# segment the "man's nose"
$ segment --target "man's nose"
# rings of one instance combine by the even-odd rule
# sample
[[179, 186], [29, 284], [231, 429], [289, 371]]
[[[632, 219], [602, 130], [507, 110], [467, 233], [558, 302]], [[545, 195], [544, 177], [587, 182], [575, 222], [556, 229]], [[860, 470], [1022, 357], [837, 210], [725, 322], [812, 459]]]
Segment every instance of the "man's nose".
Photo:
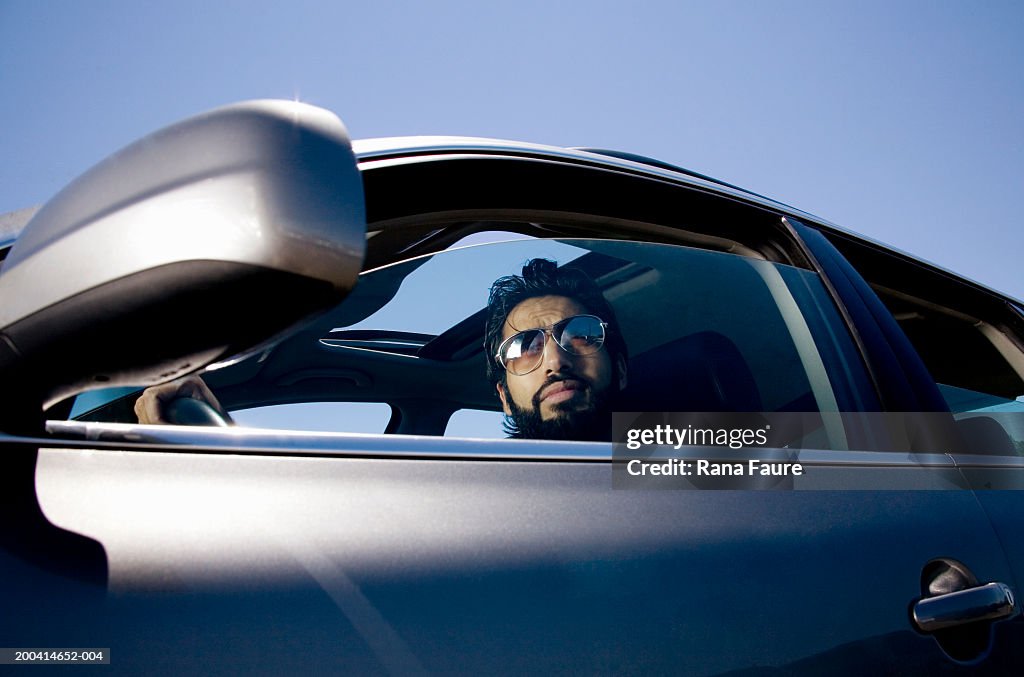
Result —
[[556, 373], [564, 370], [572, 365], [572, 356], [560, 346], [551, 333], [546, 336], [547, 342], [545, 346], [544, 357], [544, 362], [545, 370], [549, 373]]

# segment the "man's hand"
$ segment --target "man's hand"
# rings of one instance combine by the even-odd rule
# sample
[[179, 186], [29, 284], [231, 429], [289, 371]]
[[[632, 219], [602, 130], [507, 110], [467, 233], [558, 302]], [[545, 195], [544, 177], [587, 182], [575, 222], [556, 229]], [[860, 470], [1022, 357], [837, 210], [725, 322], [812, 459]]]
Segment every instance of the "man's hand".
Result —
[[146, 389], [136, 402], [134, 406], [134, 410], [140, 424], [170, 424], [165, 415], [166, 405], [173, 400], [180, 398], [190, 398], [205, 402], [224, 417], [226, 421], [231, 422], [231, 418], [223, 408], [203, 380], [196, 376], [192, 375], [180, 379]]

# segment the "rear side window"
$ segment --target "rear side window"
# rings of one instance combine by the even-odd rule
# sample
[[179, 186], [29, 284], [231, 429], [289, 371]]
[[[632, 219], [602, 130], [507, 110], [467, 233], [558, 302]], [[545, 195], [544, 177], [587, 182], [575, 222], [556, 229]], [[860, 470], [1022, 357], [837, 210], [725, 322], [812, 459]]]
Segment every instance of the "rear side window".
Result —
[[300, 403], [273, 405], [236, 410], [231, 414], [235, 422], [246, 427], [324, 432], [382, 433], [392, 417], [392, 409], [387, 403], [373, 402], [304, 402]]
[[1012, 332], [1010, 309], [995, 316], [982, 317], [984, 308], [954, 307], [941, 301], [924, 299], [884, 287], [875, 287], [880, 297], [893, 314], [938, 384], [953, 411], [966, 411], [988, 407], [997, 402], [1014, 401], [1024, 396], [1024, 356]]
[[491, 410], [469, 409], [460, 409], [452, 414], [447, 424], [445, 431], [445, 436], [456, 437], [493, 439], [505, 437], [502, 427], [503, 416], [500, 412]]
[[837, 237], [833, 241], [871, 286], [893, 316], [928, 369], [969, 443], [980, 451], [1014, 455], [1024, 453], [1024, 317], [1018, 307], [993, 294], [948, 274], [858, 242]]
[[929, 369], [968, 443], [977, 451], [1002, 455], [1024, 455], [1024, 353], [1019, 346], [1019, 340], [1012, 332], [1013, 318], [1008, 315], [984, 319], [970, 314], [970, 308], [951, 308], [889, 292], [881, 294]]

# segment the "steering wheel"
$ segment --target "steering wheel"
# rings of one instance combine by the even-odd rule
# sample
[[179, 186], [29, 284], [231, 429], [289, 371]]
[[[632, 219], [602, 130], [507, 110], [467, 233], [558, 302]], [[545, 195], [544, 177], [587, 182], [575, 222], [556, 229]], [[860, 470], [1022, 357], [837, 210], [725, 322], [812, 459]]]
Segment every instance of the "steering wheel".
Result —
[[169, 423], [181, 425], [206, 426], [228, 427], [230, 425], [226, 419], [209, 404], [204, 401], [188, 397], [178, 397], [165, 404], [164, 414]]

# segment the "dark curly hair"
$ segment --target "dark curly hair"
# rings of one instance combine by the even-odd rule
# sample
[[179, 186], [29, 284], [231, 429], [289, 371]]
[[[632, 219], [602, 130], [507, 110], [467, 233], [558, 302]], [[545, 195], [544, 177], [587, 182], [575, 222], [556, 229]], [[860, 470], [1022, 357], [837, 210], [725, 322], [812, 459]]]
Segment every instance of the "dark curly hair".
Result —
[[559, 296], [571, 298], [580, 304], [589, 312], [599, 317], [608, 324], [605, 344], [616, 370], [619, 356], [625, 361], [628, 357], [626, 344], [619, 330], [614, 311], [594, 280], [581, 270], [569, 268], [559, 268], [557, 262], [545, 259], [538, 258], [528, 261], [522, 270], [522, 275], [512, 275], [498, 278], [490, 288], [484, 347], [486, 354], [487, 376], [492, 385], [507, 383], [506, 371], [496, 359], [497, 350], [502, 340], [503, 328], [509, 313], [518, 305], [527, 299], [544, 296]]

